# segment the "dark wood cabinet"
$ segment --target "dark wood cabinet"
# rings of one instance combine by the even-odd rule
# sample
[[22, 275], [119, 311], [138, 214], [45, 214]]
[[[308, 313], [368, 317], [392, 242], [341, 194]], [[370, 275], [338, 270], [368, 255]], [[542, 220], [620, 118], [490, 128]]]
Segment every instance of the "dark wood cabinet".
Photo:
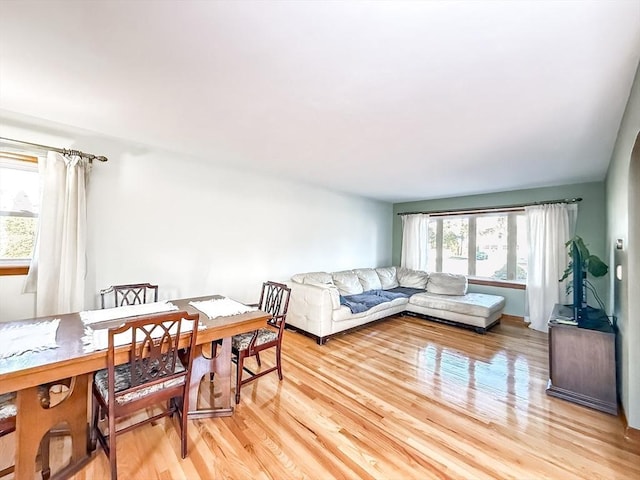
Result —
[[554, 320], [560, 315], [567, 315], [564, 305], [556, 305], [549, 321], [549, 380], [547, 394], [616, 415], [618, 410], [616, 379], [616, 356], [615, 352], [616, 334], [604, 312], [594, 309], [590, 312], [589, 323], [590, 328], [561, 324]]

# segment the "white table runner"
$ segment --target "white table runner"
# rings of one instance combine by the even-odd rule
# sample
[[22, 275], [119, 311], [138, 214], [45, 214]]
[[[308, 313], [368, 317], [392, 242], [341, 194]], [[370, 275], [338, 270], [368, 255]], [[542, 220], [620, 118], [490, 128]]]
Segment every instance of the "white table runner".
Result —
[[0, 359], [4, 359], [29, 352], [35, 352], [52, 348], [57, 348], [56, 337], [60, 319], [46, 321], [30, 324], [19, 324], [3, 328], [2, 333], [2, 340], [3, 346], [0, 352]]
[[170, 302], [165, 301], [134, 305], [130, 305], [106, 309], [80, 312], [80, 317], [84, 325], [89, 325], [102, 322], [123, 318], [178, 310], [178, 307]]
[[257, 310], [257, 307], [251, 307], [225, 297], [217, 299], [213, 299], [202, 301], [195, 301], [188, 303], [192, 306], [206, 314], [211, 319], [223, 316], [228, 316], [235, 315]]

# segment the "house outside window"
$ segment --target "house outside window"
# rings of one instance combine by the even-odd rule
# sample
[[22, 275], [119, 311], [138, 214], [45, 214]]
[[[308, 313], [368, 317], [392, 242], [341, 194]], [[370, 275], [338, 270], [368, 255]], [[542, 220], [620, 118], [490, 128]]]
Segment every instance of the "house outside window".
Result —
[[497, 280], [514, 281], [525, 281], [527, 277], [527, 259], [528, 253], [524, 210], [504, 212], [432, 216], [429, 222], [428, 271], [452, 273]]
[[37, 158], [29, 156], [0, 152], [0, 274], [19, 267], [24, 267], [25, 274], [32, 256], [39, 213], [40, 191]]

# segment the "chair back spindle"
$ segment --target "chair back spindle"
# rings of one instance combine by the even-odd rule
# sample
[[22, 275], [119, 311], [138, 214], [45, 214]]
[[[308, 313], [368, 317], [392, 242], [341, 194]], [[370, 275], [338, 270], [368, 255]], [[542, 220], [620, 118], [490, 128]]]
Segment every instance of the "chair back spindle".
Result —
[[[280, 330], [284, 330], [285, 322], [288, 309], [290, 290], [286, 285], [274, 282], [265, 282], [263, 286], [259, 303], [259, 309], [272, 315], [272, 318], [268, 320], [268, 324]], [[281, 338], [281, 334], [278, 336]]]
[[[176, 362], [181, 323], [177, 318], [162, 324], [142, 325], [132, 329], [132, 342], [134, 346], [130, 353], [131, 382], [132, 386], [138, 386], [175, 373]], [[172, 337], [171, 331], [175, 332]]]
[[[108, 308], [106, 305], [117, 307], [141, 304], [158, 301], [158, 286], [147, 283], [141, 283], [137, 284], [114, 285], [100, 291], [101, 301], [101, 309]], [[112, 302], [105, 301], [112, 296]]]

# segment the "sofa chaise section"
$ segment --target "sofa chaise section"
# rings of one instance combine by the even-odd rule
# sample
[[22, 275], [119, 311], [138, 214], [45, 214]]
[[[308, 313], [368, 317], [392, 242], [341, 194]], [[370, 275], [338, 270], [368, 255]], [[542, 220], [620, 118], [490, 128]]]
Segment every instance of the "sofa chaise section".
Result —
[[483, 333], [499, 322], [506, 301], [502, 296], [474, 293], [467, 293], [463, 295], [449, 295], [435, 294], [426, 292], [412, 296], [407, 306], [408, 313], [418, 314], [459, 325], [464, 325], [472, 327], [479, 333]]

